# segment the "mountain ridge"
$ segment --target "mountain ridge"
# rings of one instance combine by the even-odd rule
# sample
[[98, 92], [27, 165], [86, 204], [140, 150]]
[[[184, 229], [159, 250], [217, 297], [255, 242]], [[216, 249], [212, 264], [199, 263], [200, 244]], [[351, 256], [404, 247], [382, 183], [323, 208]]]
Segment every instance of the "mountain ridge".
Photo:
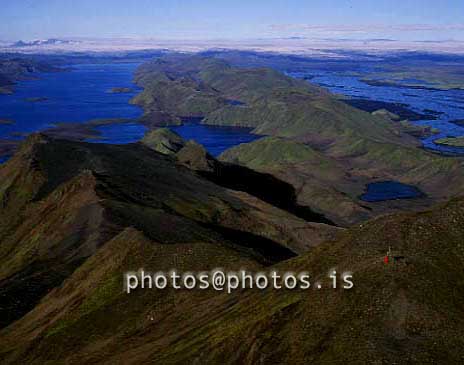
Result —
[[[179, 241], [162, 245], [146, 228], [129, 225], [121, 229], [89, 256], [58, 286], [49, 291], [36, 306], [23, 317], [0, 331], [0, 358], [4, 364], [84, 361], [88, 363], [181, 363], [195, 361], [199, 363], [254, 363], [261, 362], [326, 364], [335, 361], [377, 363], [407, 362], [414, 363], [457, 363], [464, 358], [461, 333], [464, 326], [462, 314], [464, 275], [462, 270], [464, 257], [463, 237], [464, 201], [458, 198], [420, 213], [394, 214], [374, 219], [344, 231], [299, 256], [268, 266], [271, 270], [299, 272], [309, 271], [313, 283], [320, 282], [325, 288], [308, 291], [242, 290], [230, 294], [211, 291], [140, 290], [128, 295], [123, 292], [121, 284], [123, 272], [141, 268], [167, 271], [174, 267], [178, 270], [199, 271], [211, 269], [220, 265], [227, 271], [245, 267], [252, 272], [266, 270], [256, 258], [215, 240]], [[335, 269], [339, 272], [351, 271], [355, 287], [345, 291], [326, 288], [328, 271]], [[92, 186], [95, 181], [94, 175], [84, 170], [82, 179]], [[383, 259], [389, 249], [393, 250], [392, 262], [385, 264]], [[72, 146], [86, 149], [86, 144], [73, 142]], [[67, 143], [48, 140], [44, 145]], [[103, 146], [114, 154], [118, 148]], [[62, 196], [58, 188], [52, 195]]]
[[[336, 234], [340, 229], [321, 223], [312, 223], [246, 193], [224, 188], [206, 179], [187, 167], [177, 164], [172, 157], [158, 153], [141, 144], [123, 145], [108, 145], [60, 140], [37, 134], [28, 138], [16, 155], [0, 169], [0, 200], [1, 204], [0, 247], [0, 284], [2, 296], [9, 304], [2, 307], [2, 314], [12, 314], [14, 319], [22, 315], [52, 287], [68, 276], [81, 261], [93, 255], [99, 248], [126, 228], [132, 227], [141, 232], [148, 238], [164, 244], [206, 242], [212, 245], [216, 243], [264, 265], [291, 257]], [[32, 279], [35, 290], [20, 292], [21, 284]], [[25, 299], [16, 314], [12, 310], [19, 298]], [[65, 275], [56, 275], [48, 267], [50, 263]]]

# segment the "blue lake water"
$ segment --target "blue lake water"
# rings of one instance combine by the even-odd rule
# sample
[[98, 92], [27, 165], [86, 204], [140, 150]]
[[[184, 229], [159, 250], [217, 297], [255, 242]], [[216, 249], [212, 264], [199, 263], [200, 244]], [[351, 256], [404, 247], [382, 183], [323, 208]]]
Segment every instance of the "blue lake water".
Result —
[[[16, 123], [0, 125], [0, 139], [19, 139], [21, 135], [49, 128], [56, 122], [83, 122], [94, 119], [117, 118], [137, 118], [142, 114], [142, 110], [136, 106], [129, 104], [129, 100], [140, 91], [132, 82], [133, 74], [139, 63], [83, 65], [74, 65], [72, 71], [68, 72], [38, 74], [38, 79], [18, 82], [13, 95], [0, 95], [0, 119], [10, 119]], [[464, 127], [451, 123], [450, 120], [464, 119], [464, 91], [458, 90], [442, 91], [367, 85], [354, 76], [342, 73], [310, 70], [315, 75], [310, 81], [323, 85], [334, 92], [351, 96], [389, 102], [397, 102], [409, 104], [411, 109], [420, 113], [427, 109], [438, 112], [437, 120], [415, 121], [418, 125], [429, 125], [442, 131], [439, 135], [423, 140], [425, 147], [443, 152], [464, 153], [464, 149], [440, 146], [433, 143], [436, 138], [464, 135]], [[248, 128], [219, 127], [202, 125], [197, 122], [187, 122], [181, 126], [172, 126], [171, 129], [186, 139], [193, 139], [204, 145], [209, 152], [216, 156], [225, 150], [236, 145], [253, 141], [260, 136], [251, 134]], [[111, 143], [129, 143], [139, 140], [146, 131], [145, 127], [134, 122], [125, 124], [116, 124], [97, 127], [103, 136], [90, 142]], [[420, 194], [416, 188], [394, 182], [368, 184], [368, 190], [362, 198], [368, 201], [377, 201], [402, 198], [414, 198]], [[133, 90], [129, 93], [108, 93], [113, 87], [127, 87]], [[39, 102], [27, 101], [28, 98], [47, 98]], [[0, 163], [5, 162], [5, 157], [0, 157]], [[304, 77], [305, 73], [292, 76]]]
[[236, 145], [253, 141], [261, 137], [257, 135], [251, 134], [251, 128], [221, 127], [203, 125], [195, 122], [189, 123], [187, 122], [183, 125], [170, 127], [170, 129], [178, 134], [185, 139], [188, 140], [192, 139], [203, 145], [213, 156], [217, 156], [227, 149]]
[[[142, 111], [139, 107], [129, 104], [129, 100], [140, 90], [132, 83], [133, 72], [139, 64], [133, 63], [122, 64], [74, 65], [71, 72], [47, 73], [37, 74], [38, 79], [19, 82], [15, 89], [15, 93], [11, 95], [0, 95], [0, 119], [12, 119], [16, 124], [8, 125], [0, 125], [0, 139], [13, 139], [17, 134], [29, 133], [46, 129], [51, 127], [53, 123], [62, 122], [84, 122], [92, 119], [109, 118], [136, 118], [140, 116]], [[130, 93], [108, 93], [114, 87], [128, 87], [134, 90]], [[37, 102], [29, 102], [26, 98], [46, 97], [48, 100]]]
[[[382, 85], [378, 86], [369, 85], [361, 81], [359, 75], [355, 76], [349, 71], [338, 71], [316, 70], [312, 69], [307, 72], [288, 73], [292, 76], [303, 79], [309, 75], [313, 76], [310, 81], [326, 88], [335, 93], [355, 98], [392, 103], [406, 104], [407, 108], [418, 113], [433, 115], [437, 120], [423, 120], [411, 121], [415, 125], [428, 126], [438, 129], [440, 133], [422, 140], [423, 146], [428, 149], [445, 154], [460, 156], [464, 154], [464, 148], [442, 146], [434, 143], [435, 140], [445, 137], [456, 137], [464, 135], [464, 127], [450, 122], [454, 120], [464, 119], [464, 90], [438, 90], [413, 88], [402, 85], [401, 87], [387, 86]], [[422, 197], [423, 193], [415, 187], [393, 181], [368, 183], [366, 193], [361, 196], [361, 200], [372, 202], [400, 199], [409, 199]], [[371, 71], [366, 67], [365, 74]], [[408, 80], [416, 82], [418, 80]]]
[[126, 123], [122, 124], [111, 124], [98, 127], [94, 128], [101, 133], [101, 138], [87, 139], [87, 142], [99, 143], [103, 143], [122, 144], [131, 143], [139, 141], [147, 131], [146, 127], [140, 124], [136, 123]]
[[[408, 104], [408, 109], [412, 110], [416, 112], [428, 114], [427, 110], [438, 112], [438, 114], [434, 114], [437, 120], [423, 120], [413, 121], [414, 125], [429, 126], [439, 129], [440, 133], [422, 140], [424, 147], [428, 149], [444, 153], [451, 154], [460, 155], [464, 154], [464, 148], [442, 146], [434, 143], [435, 140], [445, 137], [455, 137], [464, 135], [464, 127], [449, 122], [458, 119], [464, 119], [464, 90], [440, 90], [420, 89], [403, 86], [399, 87], [389, 86], [373, 86], [360, 81], [360, 76], [353, 76], [352, 72], [342, 72], [311, 69], [306, 73], [290, 73], [293, 77], [303, 78], [309, 74], [313, 76], [310, 81], [325, 87], [335, 93], [345, 95], [352, 97], [394, 103], [399, 103]], [[369, 69], [366, 69], [365, 74], [370, 73]]]
[[[21, 139], [26, 134], [46, 129], [52, 127], [54, 123], [65, 122], [84, 122], [94, 119], [121, 118], [133, 119], [142, 116], [142, 111], [139, 107], [129, 104], [129, 100], [142, 90], [132, 83], [133, 75], [139, 63], [112, 63], [110, 64], [93, 64], [73, 65], [71, 71], [67, 72], [37, 74], [37, 79], [19, 82], [15, 88], [15, 93], [11, 95], [0, 95], [0, 119], [7, 119], [16, 122], [10, 125], [0, 125], [0, 139]], [[209, 152], [216, 156], [225, 150], [238, 144], [251, 141], [259, 137], [250, 133], [248, 128], [217, 127], [201, 125], [197, 123], [186, 123], [186, 125], [173, 127], [176, 132], [186, 139], [193, 139], [204, 145]], [[101, 138], [92, 139], [87, 141], [98, 143], [130, 143], [140, 140], [146, 131], [145, 127], [135, 122], [107, 125], [95, 128], [101, 132]], [[133, 90], [128, 93], [112, 93], [108, 91], [115, 87], [126, 87]], [[31, 98], [47, 98], [39, 102], [26, 101]], [[0, 163], [4, 162], [6, 158], [2, 157]], [[231, 103], [239, 103], [232, 100]]]
[[393, 181], [387, 181], [383, 182], [378, 182], [372, 183], [367, 185], [367, 190], [364, 194], [360, 196], [360, 199], [367, 202], [376, 202], [399, 199], [404, 199], [419, 198], [425, 196], [422, 192], [414, 186], [408, 185]]

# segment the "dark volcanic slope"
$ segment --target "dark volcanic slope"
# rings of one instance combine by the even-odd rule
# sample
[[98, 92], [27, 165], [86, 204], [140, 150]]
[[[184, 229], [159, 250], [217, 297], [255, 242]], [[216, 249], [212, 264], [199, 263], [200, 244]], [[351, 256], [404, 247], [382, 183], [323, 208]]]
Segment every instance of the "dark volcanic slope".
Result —
[[[140, 144], [120, 145], [93, 144], [51, 139], [40, 135], [34, 135], [27, 140], [19, 152], [6, 164], [0, 168], [0, 267], [1, 325], [5, 325], [25, 314], [50, 290], [58, 285], [101, 247], [130, 227], [158, 245], [206, 245], [211, 252], [224, 253], [225, 260], [206, 260], [207, 265], [225, 265], [230, 260], [241, 260], [245, 263], [253, 262], [257, 265], [268, 265], [294, 256], [332, 236], [337, 228], [321, 224], [308, 222], [243, 192], [228, 190], [201, 177], [194, 171], [176, 163], [174, 158], [160, 154]], [[198, 261], [203, 262], [200, 254]]]
[[[154, 223], [155, 231], [133, 227], [124, 228], [103, 244], [86, 247], [90, 256], [62, 285], [50, 291], [32, 311], [0, 333], [0, 358], [4, 364], [83, 363], [113, 364], [178, 363], [214, 364], [218, 363], [345, 364], [460, 364], [464, 358], [464, 249], [464, 200], [458, 199], [427, 212], [396, 215], [380, 218], [346, 232], [334, 242], [321, 244], [302, 256], [280, 263], [273, 267], [281, 271], [307, 271], [324, 285], [322, 290], [298, 291], [242, 291], [231, 294], [203, 291], [144, 290], [125, 295], [121, 288], [121, 274], [138, 266], [157, 270], [205, 270], [220, 265], [228, 269], [261, 270], [255, 259], [224, 243], [223, 239], [197, 227], [184, 239], [178, 238], [194, 225], [192, 219], [180, 224], [183, 218], [164, 214], [163, 226], [171, 219], [177, 219], [176, 231], [169, 244], [161, 243], [160, 225]], [[108, 186], [98, 200], [102, 206], [124, 205], [127, 210], [134, 200], [118, 190], [118, 180], [115, 174], [115, 186]], [[330, 268], [353, 273], [354, 288], [348, 291], [329, 289], [327, 274]], [[104, 149], [92, 157], [94, 165], [108, 172], [103, 151], [106, 147], [96, 147]], [[148, 204], [138, 208], [138, 222], [157, 198], [156, 194], [144, 196]], [[53, 250], [47, 250], [41, 243], [34, 256], [57, 254], [64, 245], [55, 245]], [[55, 265], [65, 258], [81, 256], [75, 247], [54, 258]], [[398, 261], [385, 266], [382, 260], [390, 246]], [[90, 154], [94, 147], [73, 143], [71, 150]], [[59, 189], [50, 195], [57, 203], [66, 197], [66, 192]], [[229, 199], [218, 189], [209, 199], [225, 202]], [[25, 247], [18, 247], [15, 263], [24, 262]], [[78, 181], [88, 180], [90, 184], [103, 184], [93, 173]], [[46, 142], [50, 147], [63, 149], [62, 142]], [[189, 204], [183, 204], [183, 210], [198, 215]], [[204, 201], [201, 196], [207, 184], [198, 188], [198, 200]], [[163, 190], [162, 178], [158, 176], [160, 195]], [[69, 221], [70, 215], [60, 216], [57, 220]], [[38, 224], [35, 234], [40, 236], [42, 226]], [[118, 157], [118, 148], [107, 147]], [[239, 210], [243, 202], [236, 201], [235, 205]], [[39, 205], [44, 209], [48, 206], [45, 201]], [[125, 219], [135, 217], [132, 211]], [[201, 213], [209, 209], [207, 203]], [[62, 232], [58, 224], [54, 230]]]
[[[206, 314], [198, 312], [185, 326], [190, 328], [189, 334], [177, 334], [174, 328], [167, 347], [162, 347], [155, 337], [145, 336], [146, 341], [154, 340], [150, 347], [139, 347], [125, 355], [162, 362], [180, 362], [195, 358], [202, 363], [215, 363], [220, 362], [253, 364], [260, 363], [309, 364], [460, 364], [464, 358], [464, 340], [462, 336], [464, 329], [464, 249], [464, 200], [459, 199], [424, 213], [391, 216], [366, 223], [363, 227], [353, 229], [337, 242], [319, 246], [307, 254], [276, 266], [281, 270], [308, 270], [318, 280], [327, 285], [329, 280], [326, 275], [332, 267], [340, 273], [346, 270], [353, 272], [355, 287], [350, 291], [324, 289], [307, 292], [249, 292], [214, 300], [215, 306]], [[390, 246], [399, 259], [397, 263], [384, 264], [382, 259]], [[156, 334], [153, 327], [149, 333]]]

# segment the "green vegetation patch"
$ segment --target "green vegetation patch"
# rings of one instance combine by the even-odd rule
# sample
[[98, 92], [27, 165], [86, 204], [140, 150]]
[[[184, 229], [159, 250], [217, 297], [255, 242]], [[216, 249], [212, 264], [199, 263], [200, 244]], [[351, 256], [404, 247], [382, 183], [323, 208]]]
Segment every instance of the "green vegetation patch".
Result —
[[462, 137], [456, 137], [442, 138], [434, 141], [434, 143], [447, 146], [458, 147], [464, 147], [464, 136], [460, 136]]

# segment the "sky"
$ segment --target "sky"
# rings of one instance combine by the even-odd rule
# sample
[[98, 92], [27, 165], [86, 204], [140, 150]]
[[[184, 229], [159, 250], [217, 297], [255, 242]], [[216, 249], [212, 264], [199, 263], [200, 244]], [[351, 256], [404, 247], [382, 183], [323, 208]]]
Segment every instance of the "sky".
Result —
[[388, 39], [406, 41], [464, 41], [464, 0], [254, 0], [236, 1], [214, 0], [0, 0], [0, 40], [25, 40], [66, 37], [179, 39], [250, 39], [295, 37], [325, 39]]

